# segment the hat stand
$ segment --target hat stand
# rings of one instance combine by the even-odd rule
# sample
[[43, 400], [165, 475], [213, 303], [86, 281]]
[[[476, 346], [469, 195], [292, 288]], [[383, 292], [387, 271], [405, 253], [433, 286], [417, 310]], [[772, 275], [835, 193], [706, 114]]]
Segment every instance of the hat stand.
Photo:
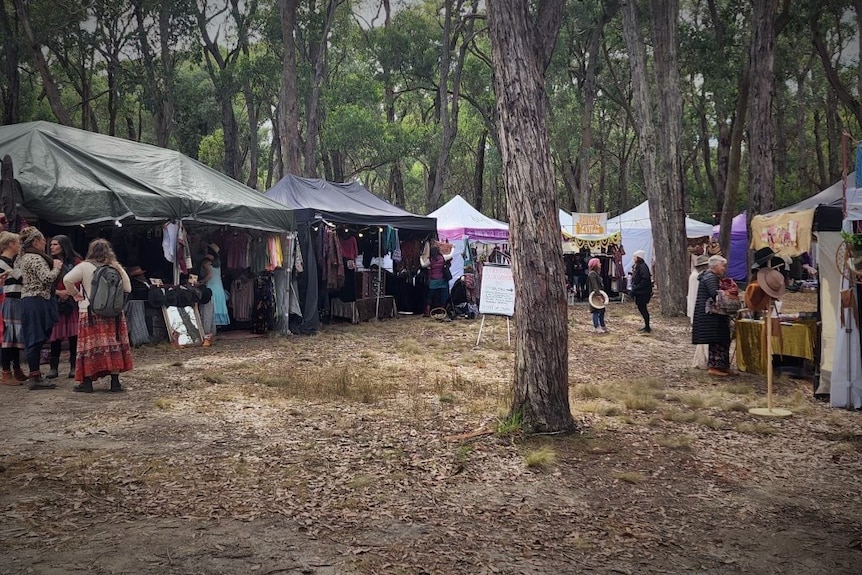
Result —
[[774, 301], [770, 296], [767, 300], [768, 304], [767, 308], [769, 311], [765, 319], [766, 341], [766, 359], [767, 381], [767, 408], [753, 408], [749, 409], [749, 413], [753, 415], [769, 417], [788, 417], [792, 415], [791, 411], [779, 408], [774, 408], [772, 395], [773, 379], [772, 344], [772, 315], [771, 311], [774, 307]]

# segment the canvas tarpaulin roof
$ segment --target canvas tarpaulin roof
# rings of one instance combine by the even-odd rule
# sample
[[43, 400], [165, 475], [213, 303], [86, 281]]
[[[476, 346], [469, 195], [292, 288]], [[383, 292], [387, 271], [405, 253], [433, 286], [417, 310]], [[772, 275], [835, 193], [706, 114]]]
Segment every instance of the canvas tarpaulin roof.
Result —
[[293, 228], [293, 216], [290, 210], [270, 200], [260, 193], [176, 151], [46, 122], [31, 122], [0, 127], [0, 157], [9, 155], [13, 162], [14, 174], [21, 187], [21, 204], [36, 216], [58, 225], [69, 226], [122, 220], [128, 218], [146, 221], [182, 219], [217, 225], [228, 225], [270, 231], [285, 231]]
[[289, 174], [264, 193], [267, 197], [294, 211], [297, 223], [306, 223], [323, 219], [335, 223], [362, 225], [389, 225], [396, 228], [418, 230], [436, 231], [437, 223], [435, 218], [416, 215], [399, 208], [376, 196], [359, 182], [335, 183], [320, 179], [305, 178]]

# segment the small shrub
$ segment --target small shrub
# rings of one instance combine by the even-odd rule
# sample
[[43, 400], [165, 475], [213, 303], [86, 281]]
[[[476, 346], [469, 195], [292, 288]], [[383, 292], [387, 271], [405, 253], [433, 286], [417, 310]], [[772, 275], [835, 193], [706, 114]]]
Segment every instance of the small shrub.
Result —
[[497, 435], [506, 436], [515, 435], [521, 431], [523, 423], [523, 417], [521, 411], [516, 411], [502, 419], [498, 419], [496, 430]]

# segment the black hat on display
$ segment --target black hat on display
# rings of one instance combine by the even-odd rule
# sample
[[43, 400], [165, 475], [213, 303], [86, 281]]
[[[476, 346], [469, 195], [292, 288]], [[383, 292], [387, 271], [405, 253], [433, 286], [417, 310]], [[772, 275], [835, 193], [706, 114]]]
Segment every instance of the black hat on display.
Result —
[[212, 290], [205, 286], [201, 286], [200, 289], [201, 294], [199, 304], [203, 305], [209, 303], [212, 298]]
[[151, 286], [148, 292], [148, 301], [151, 306], [156, 307], [161, 307], [166, 305], [166, 295], [164, 289], [161, 287], [155, 286]]
[[771, 267], [771, 263], [776, 254], [770, 247], [765, 247], [757, 250], [753, 256], [753, 269], [758, 269], [766, 267]]

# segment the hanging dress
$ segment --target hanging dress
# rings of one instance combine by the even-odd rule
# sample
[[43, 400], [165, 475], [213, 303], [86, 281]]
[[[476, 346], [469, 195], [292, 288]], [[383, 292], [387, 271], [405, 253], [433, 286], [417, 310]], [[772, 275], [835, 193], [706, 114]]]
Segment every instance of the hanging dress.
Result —
[[230, 324], [224, 288], [221, 276], [221, 266], [211, 265], [212, 273], [209, 279], [206, 283], [207, 287], [211, 289], [212, 293], [212, 297], [211, 301], [214, 309], [214, 322], [216, 326], [225, 326]]

